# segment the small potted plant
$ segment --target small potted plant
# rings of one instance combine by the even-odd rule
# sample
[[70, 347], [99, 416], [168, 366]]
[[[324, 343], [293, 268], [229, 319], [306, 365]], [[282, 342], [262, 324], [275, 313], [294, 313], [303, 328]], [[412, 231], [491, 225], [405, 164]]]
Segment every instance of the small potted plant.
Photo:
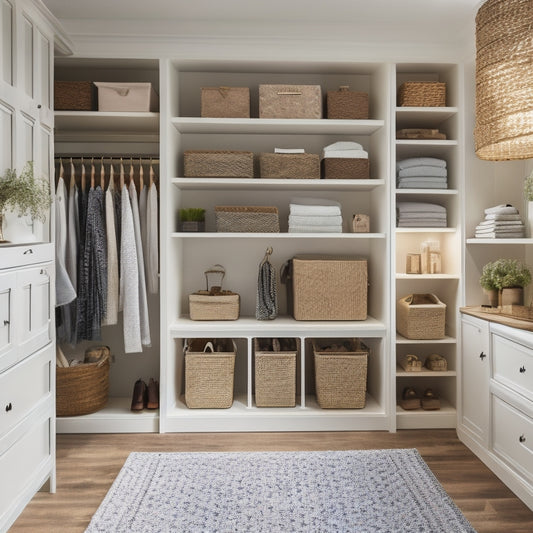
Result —
[[201, 232], [205, 230], [205, 209], [201, 208], [183, 208], [179, 210], [179, 214], [180, 228], [182, 232]]
[[[492, 296], [497, 290], [498, 298], [497, 305], [508, 305], [515, 304], [522, 305], [523, 301], [523, 290], [531, 281], [531, 274], [529, 268], [522, 261], [515, 259], [499, 259], [495, 261], [487, 264], [483, 268], [480, 280], [480, 284], [487, 292], [492, 291]], [[494, 307], [494, 299], [491, 303]], [[491, 299], [490, 293], [488, 298]]]
[[51, 203], [50, 188], [49, 184], [45, 179], [35, 178], [34, 173], [33, 162], [29, 161], [25, 166], [21, 173], [18, 177], [15, 169], [7, 169], [4, 175], [0, 177], [0, 242], [5, 242], [2, 229], [5, 215], [8, 210], [12, 211], [20, 216], [30, 216], [32, 220], [38, 220], [45, 221]]

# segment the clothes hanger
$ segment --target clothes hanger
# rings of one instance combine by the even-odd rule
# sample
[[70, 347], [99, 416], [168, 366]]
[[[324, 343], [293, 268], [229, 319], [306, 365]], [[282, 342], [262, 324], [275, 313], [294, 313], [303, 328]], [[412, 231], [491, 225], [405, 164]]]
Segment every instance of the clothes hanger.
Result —
[[76, 184], [75, 179], [75, 169], [73, 161], [73, 159], [71, 156], [70, 161], [70, 182], [69, 186], [71, 189], [75, 187]]
[[144, 173], [142, 165], [142, 159], [140, 156], [139, 161], [139, 186], [141, 193], [144, 187]]
[[86, 190], [86, 170], [83, 158], [82, 156], [81, 161], [81, 188], [84, 193]]
[[125, 185], [124, 174], [124, 170], [123, 159], [121, 156], [120, 161], [120, 186], [121, 190]]
[[115, 180], [114, 174], [114, 170], [112, 158], [110, 158], [110, 168], [109, 173], [110, 175], [109, 179], [108, 190], [113, 191], [114, 191], [115, 187], [114, 179]]
[[150, 187], [153, 185], [154, 179], [154, 172], [153, 167], [152, 158], [150, 158], [150, 162], [149, 179], [149, 185]]
[[263, 259], [260, 264], [260, 266], [263, 266], [265, 263], [270, 262], [270, 257], [273, 252], [273, 249], [270, 245], [266, 250], [265, 255]]
[[130, 158], [130, 162], [129, 181], [129, 187], [133, 183], [135, 187], [134, 176], [134, 171], [133, 162], [133, 158]]
[[91, 160], [91, 171], [90, 184], [90, 188], [93, 189], [95, 185], [95, 173], [94, 156]]
[[100, 176], [100, 186], [102, 189], [103, 191], [105, 188], [105, 176], [104, 159], [102, 155], [101, 159]]

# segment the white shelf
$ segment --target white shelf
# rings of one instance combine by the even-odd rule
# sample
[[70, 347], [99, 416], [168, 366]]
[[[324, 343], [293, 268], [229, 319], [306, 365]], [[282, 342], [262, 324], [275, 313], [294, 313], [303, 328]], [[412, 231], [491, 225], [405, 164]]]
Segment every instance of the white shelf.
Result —
[[460, 280], [460, 274], [416, 274], [396, 273], [396, 280], [412, 280], [416, 281], [421, 280]]
[[440, 227], [396, 227], [396, 233], [453, 233], [457, 231], [457, 229], [452, 227], [448, 227], [444, 228]]
[[173, 178], [171, 182], [181, 190], [288, 190], [361, 191], [370, 191], [386, 184], [384, 179], [353, 180], [333, 179], [271, 179], [255, 178], [251, 179], [247, 178]]
[[215, 133], [238, 134], [325, 134], [339, 135], [350, 134], [370, 135], [384, 126], [384, 120], [339, 120], [317, 119], [285, 119], [235, 118], [174, 117], [170, 121], [180, 133], [200, 133], [211, 134]]
[[455, 377], [457, 374], [457, 372], [452, 370], [442, 371], [434, 371], [423, 369], [420, 371], [404, 371], [401, 367], [397, 365], [396, 370], [396, 377], [420, 378], [429, 377], [438, 377], [436, 378], [445, 377]]
[[441, 408], [438, 410], [429, 411], [421, 409], [413, 410], [404, 410], [398, 405], [396, 406], [397, 424], [397, 429], [421, 429], [456, 428], [456, 423], [457, 413], [456, 409], [445, 400], [441, 398]]
[[297, 321], [290, 317], [279, 317], [273, 320], [257, 320], [251, 317], [244, 317], [234, 321], [194, 321], [186, 317], [182, 317], [170, 324], [169, 329], [171, 336], [175, 338], [204, 337], [214, 336], [221, 337], [277, 337], [281, 336], [292, 337], [337, 337], [341, 336], [350, 337], [354, 336], [380, 338], [385, 336], [387, 331], [386, 324], [370, 316], [365, 321]]
[[441, 339], [423, 339], [419, 340], [406, 338], [401, 335], [397, 333], [396, 338], [396, 344], [425, 344], [423, 345], [431, 344], [456, 344], [457, 340], [455, 337], [446, 336]]
[[500, 238], [488, 239], [474, 238], [470, 238], [466, 240], [467, 244], [481, 245], [479, 244], [488, 245], [513, 245], [517, 244], [524, 245], [528, 245], [533, 244], [533, 238], [522, 238], [506, 239]]
[[110, 112], [88, 111], [57, 111], [54, 113], [55, 121], [55, 134], [79, 132], [120, 132], [125, 131], [129, 132], [159, 134], [159, 122], [160, 114], [151, 112]]
[[404, 128], [434, 128], [441, 123], [454, 116], [458, 113], [458, 107], [396, 107], [396, 113], [397, 129]]
[[398, 147], [404, 146], [415, 147], [454, 147], [458, 145], [457, 140], [428, 140], [406, 139], [397, 139], [395, 142]]
[[396, 189], [396, 195], [430, 195], [434, 196], [443, 195], [443, 196], [450, 195], [457, 195], [458, 191], [455, 189]]
[[229, 232], [173, 232], [170, 237], [174, 238], [197, 239], [222, 239], [226, 238], [237, 239], [305, 239], [325, 239], [329, 240], [336, 239], [385, 239], [385, 233], [286, 233], [288, 232], [280, 233], [273, 232], [265, 233], [251, 233]]

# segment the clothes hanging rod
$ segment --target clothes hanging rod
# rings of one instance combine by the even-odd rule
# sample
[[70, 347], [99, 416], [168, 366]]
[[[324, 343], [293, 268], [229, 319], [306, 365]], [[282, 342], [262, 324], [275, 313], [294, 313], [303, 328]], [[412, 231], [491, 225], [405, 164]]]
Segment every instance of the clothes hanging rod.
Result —
[[104, 156], [99, 155], [99, 156], [94, 155], [86, 156], [55, 155], [53, 160], [58, 161], [62, 160], [67, 162], [71, 160], [76, 162], [80, 162], [83, 160], [84, 163], [91, 162], [92, 159], [95, 162], [101, 161], [108, 162], [112, 161], [114, 162], [118, 162], [122, 159], [124, 163], [132, 161], [138, 163], [140, 161], [144, 164], [151, 164], [149, 163], [159, 164], [160, 160], [158, 155], [153, 157], [144, 155], [141, 157], [132, 155], [124, 156], [125, 155], [117, 156], [112, 156], [108, 155]]

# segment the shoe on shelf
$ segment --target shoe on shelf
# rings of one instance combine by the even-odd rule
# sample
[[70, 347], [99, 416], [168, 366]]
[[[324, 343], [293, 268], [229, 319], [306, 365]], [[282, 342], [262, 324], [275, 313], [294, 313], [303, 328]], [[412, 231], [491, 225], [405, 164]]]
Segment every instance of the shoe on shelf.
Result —
[[418, 393], [414, 388], [410, 387], [406, 387], [403, 391], [401, 400], [400, 401], [400, 406], [405, 410], [412, 410], [417, 409], [421, 407], [421, 402], [420, 397]]
[[148, 386], [146, 408], [149, 409], [159, 409], [159, 382], [150, 377]]
[[424, 410], [440, 410], [440, 400], [438, 394], [432, 391], [433, 390], [429, 388], [425, 390], [425, 391], [422, 397], [421, 403]]
[[131, 410], [137, 412], [143, 410], [145, 406], [147, 397], [147, 387], [145, 382], [141, 378], [135, 382], [132, 397], [131, 406]]

